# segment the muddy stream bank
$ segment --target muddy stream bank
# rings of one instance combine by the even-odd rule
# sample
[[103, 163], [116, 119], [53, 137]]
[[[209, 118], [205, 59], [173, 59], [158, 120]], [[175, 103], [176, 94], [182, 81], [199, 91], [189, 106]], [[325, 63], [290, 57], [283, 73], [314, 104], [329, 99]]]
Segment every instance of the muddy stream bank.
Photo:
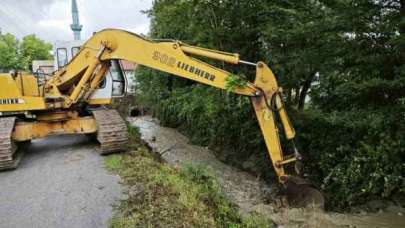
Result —
[[265, 215], [270, 218], [276, 223], [283, 227], [405, 227], [405, 220], [403, 208], [391, 207], [378, 213], [348, 214], [344, 214], [320, 211], [313, 209], [279, 209], [274, 202], [276, 190], [263, 181], [248, 173], [237, 169], [221, 162], [215, 156], [209, 149], [202, 147], [190, 144], [188, 138], [181, 134], [175, 129], [160, 126], [158, 120], [148, 116], [127, 118], [130, 124], [139, 128], [142, 138], [154, 152], [158, 153], [164, 161], [173, 166], [177, 167], [183, 164], [200, 165], [205, 166], [211, 170], [217, 178], [226, 195], [240, 208], [241, 213], [245, 214], [253, 212]]

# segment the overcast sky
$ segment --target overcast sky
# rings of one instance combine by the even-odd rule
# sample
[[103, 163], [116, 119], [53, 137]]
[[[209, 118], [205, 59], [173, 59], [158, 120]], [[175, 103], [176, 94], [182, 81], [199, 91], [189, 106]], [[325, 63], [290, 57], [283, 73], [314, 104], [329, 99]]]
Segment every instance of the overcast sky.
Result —
[[[2, 33], [11, 33], [20, 38], [26, 35], [36, 33], [40, 38], [52, 43], [56, 40], [73, 40], [73, 34], [69, 26], [72, 22], [71, 13], [71, 0], [0, 0], [0, 26]], [[142, 33], [146, 34], [149, 30], [149, 20], [146, 15], [142, 14], [140, 10], [146, 10], [151, 8], [152, 0], [77, 0], [79, 11], [80, 22], [83, 26], [81, 35], [83, 40], [90, 37], [92, 33], [104, 28], [122, 28], [137, 33]]]

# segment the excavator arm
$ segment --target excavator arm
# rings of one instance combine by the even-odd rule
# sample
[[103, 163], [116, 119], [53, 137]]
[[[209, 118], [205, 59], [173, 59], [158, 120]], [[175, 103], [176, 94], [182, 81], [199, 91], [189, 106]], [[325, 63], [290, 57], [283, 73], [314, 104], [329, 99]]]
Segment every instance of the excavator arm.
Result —
[[245, 86], [234, 89], [234, 93], [250, 97], [275, 171], [278, 177], [279, 182], [285, 184], [290, 176], [286, 174], [285, 165], [301, 158], [297, 151], [289, 156], [284, 156], [280, 143], [279, 131], [276, 124], [276, 114], [280, 118], [286, 138], [291, 141], [295, 137], [295, 133], [282, 103], [281, 92], [276, 79], [270, 68], [264, 62], [252, 63], [241, 61], [238, 54], [226, 53], [187, 45], [177, 41], [166, 41], [156, 42], [145, 39], [135, 34], [123, 30], [107, 29], [94, 34], [82, 47], [78, 55], [52, 78], [45, 86], [45, 97], [63, 97], [63, 108], [68, 108], [80, 102], [86, 102], [99, 85], [108, 69], [110, 60], [123, 59], [141, 65], [178, 76], [221, 89], [226, 89], [226, 79], [232, 74], [195, 58], [192, 56], [199, 56], [232, 64], [248, 64], [256, 67], [256, 78], [253, 83], [247, 82]]

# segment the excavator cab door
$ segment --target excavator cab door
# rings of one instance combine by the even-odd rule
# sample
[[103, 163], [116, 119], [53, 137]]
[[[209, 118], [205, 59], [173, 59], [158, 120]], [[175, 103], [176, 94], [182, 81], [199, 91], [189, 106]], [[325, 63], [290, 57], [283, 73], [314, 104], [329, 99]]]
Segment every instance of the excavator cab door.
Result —
[[124, 97], [126, 94], [127, 85], [126, 78], [122, 70], [119, 60], [111, 60], [109, 69], [106, 73], [105, 77], [101, 83], [99, 88], [95, 90], [90, 100], [89, 104], [106, 104], [110, 103], [112, 98], [117, 98]]
[[127, 85], [126, 79], [122, 70], [121, 63], [117, 60], [111, 60], [111, 65], [108, 74], [110, 74], [112, 81], [112, 97], [122, 97], [126, 95]]

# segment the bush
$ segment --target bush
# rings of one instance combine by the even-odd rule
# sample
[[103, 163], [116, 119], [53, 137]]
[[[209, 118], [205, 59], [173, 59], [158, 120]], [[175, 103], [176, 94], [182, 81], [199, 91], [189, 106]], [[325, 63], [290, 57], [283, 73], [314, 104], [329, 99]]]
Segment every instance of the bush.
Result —
[[373, 115], [368, 111], [364, 111], [328, 114], [323, 112], [309, 111], [303, 114], [295, 114], [298, 134], [298, 144], [305, 158], [306, 170], [311, 174], [311, 178], [318, 183], [326, 194], [329, 206], [338, 209], [343, 209], [356, 204], [360, 204], [375, 199], [391, 199], [393, 195], [405, 193], [405, 179], [403, 175], [405, 171], [404, 161], [405, 141], [400, 131], [392, 131], [392, 127], [399, 127], [398, 125], [388, 121], [386, 113], [375, 110]]

